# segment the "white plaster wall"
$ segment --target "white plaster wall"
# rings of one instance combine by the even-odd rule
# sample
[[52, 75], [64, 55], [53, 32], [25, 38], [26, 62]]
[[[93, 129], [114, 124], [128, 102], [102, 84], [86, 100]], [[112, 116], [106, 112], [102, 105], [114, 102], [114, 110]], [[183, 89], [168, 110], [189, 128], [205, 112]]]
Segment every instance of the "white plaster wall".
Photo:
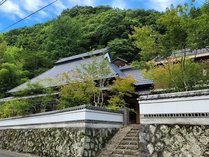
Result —
[[78, 110], [72, 111], [67, 111], [59, 113], [52, 113], [41, 115], [36, 115], [28, 117], [21, 118], [7, 119], [0, 120], [0, 128], [13, 126], [17, 126], [36, 125], [40, 125], [54, 123], [67, 123], [77, 121], [91, 120], [95, 121], [99, 121], [114, 122], [123, 123], [123, 114], [121, 113], [115, 113], [111, 112], [101, 111], [86, 109], [82, 109]]
[[123, 114], [119, 113], [108, 112], [93, 110], [85, 109], [85, 119], [88, 120], [95, 120], [104, 121], [115, 122], [119, 122], [123, 123]]
[[140, 113], [141, 114], [157, 114], [176, 113], [202, 113], [209, 112], [209, 96], [196, 96], [194, 97], [189, 97], [177, 98], [161, 99], [155, 100], [139, 101]]

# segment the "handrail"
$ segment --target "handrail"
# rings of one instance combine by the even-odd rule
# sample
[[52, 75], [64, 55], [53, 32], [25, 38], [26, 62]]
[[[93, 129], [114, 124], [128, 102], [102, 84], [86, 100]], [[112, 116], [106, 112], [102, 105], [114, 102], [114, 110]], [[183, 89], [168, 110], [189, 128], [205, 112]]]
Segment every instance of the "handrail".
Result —
[[132, 138], [128, 144], [123, 151], [123, 157], [124, 157], [125, 149], [126, 151], [128, 147], [134, 139], [139, 133], [136, 133], [136, 135], [132, 137]]

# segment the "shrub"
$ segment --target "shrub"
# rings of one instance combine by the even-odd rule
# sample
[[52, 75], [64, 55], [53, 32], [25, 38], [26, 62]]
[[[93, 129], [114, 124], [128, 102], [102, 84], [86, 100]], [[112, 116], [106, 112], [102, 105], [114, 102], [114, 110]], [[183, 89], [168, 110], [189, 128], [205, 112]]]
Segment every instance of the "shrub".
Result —
[[189, 90], [193, 89], [196, 85], [201, 84], [204, 79], [202, 66], [199, 64], [188, 60], [183, 64], [168, 64], [160, 66], [153, 67], [152, 69], [147, 72], [145, 72], [145, 76], [153, 80], [154, 81], [154, 85], [156, 89], [168, 89], [173, 88], [178, 91], [182, 91]]
[[58, 109], [62, 109], [70, 107], [77, 106], [85, 104], [90, 104], [91, 102], [92, 97], [94, 92], [95, 86], [95, 82], [91, 80], [85, 80], [81, 81], [75, 80], [77, 81], [72, 81], [62, 87], [61, 86], [60, 93], [60, 97], [58, 101]]
[[129, 77], [120, 78], [116, 78], [116, 80], [114, 80], [112, 86], [111, 84], [110, 89], [111, 95], [109, 101], [108, 99], [108, 104], [107, 108], [112, 110], [116, 110], [120, 108], [124, 108], [126, 104], [124, 97], [127, 96], [131, 96], [132, 92], [133, 94], [135, 90], [133, 85], [135, 81], [132, 77], [128, 76]]
[[0, 105], [0, 117], [3, 118], [18, 116], [20, 116], [25, 115], [30, 113], [30, 111], [29, 107], [30, 107], [27, 100], [21, 100], [15, 99], [17, 100], [8, 101]]

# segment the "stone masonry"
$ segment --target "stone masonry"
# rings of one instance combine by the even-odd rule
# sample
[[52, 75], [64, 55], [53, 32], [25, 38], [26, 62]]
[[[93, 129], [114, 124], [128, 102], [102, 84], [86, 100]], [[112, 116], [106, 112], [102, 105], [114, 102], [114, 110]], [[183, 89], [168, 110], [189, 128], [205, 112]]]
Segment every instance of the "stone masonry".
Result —
[[11, 130], [13, 129], [5, 130], [0, 130], [0, 149], [4, 149], [13, 151], [18, 152], [29, 153], [37, 155], [43, 157], [68, 157], [66, 156], [75, 157], [96, 157], [104, 146], [107, 141], [116, 133], [118, 129], [109, 129], [105, 128], [101, 129], [89, 128], [48, 128], [46, 129], [21, 129]]
[[140, 151], [141, 157], [148, 157], [146, 156], [153, 157], [208, 157], [209, 155], [209, 126], [193, 125], [161, 125], [157, 124], [155, 125], [141, 125], [140, 132]]

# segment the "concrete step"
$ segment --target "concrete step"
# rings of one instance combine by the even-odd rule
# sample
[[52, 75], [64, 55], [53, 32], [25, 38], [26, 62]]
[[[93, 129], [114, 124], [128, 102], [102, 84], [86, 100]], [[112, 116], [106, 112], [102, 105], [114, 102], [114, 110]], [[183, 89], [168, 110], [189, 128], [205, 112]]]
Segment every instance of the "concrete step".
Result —
[[134, 150], [138, 150], [138, 148], [139, 150], [138, 145], [120, 145], [116, 148], [121, 149], [125, 149]]
[[117, 149], [112, 153], [115, 154], [122, 154], [122, 156], [124, 152], [124, 155], [137, 155], [139, 152], [139, 150], [127, 150], [121, 149]]

